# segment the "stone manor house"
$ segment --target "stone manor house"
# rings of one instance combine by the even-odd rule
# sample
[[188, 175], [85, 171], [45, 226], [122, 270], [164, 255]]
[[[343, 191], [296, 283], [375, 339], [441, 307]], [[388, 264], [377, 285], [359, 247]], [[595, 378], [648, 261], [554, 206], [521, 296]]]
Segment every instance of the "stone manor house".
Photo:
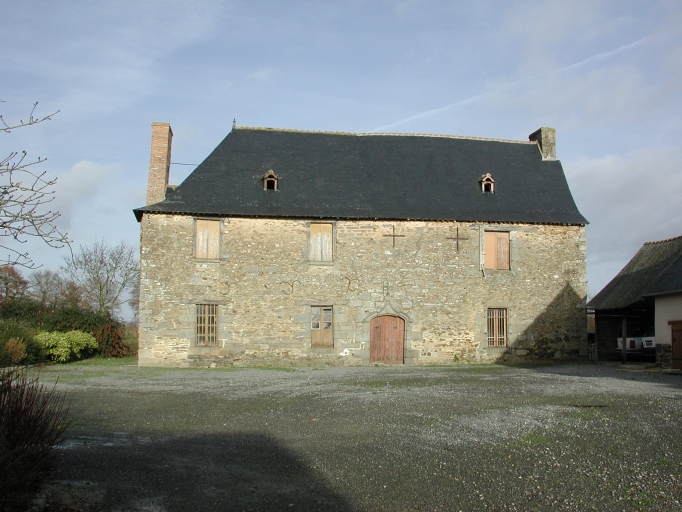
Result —
[[133, 211], [141, 227], [141, 278], [139, 324], [139, 364], [145, 366], [352, 365], [388, 364], [427, 365], [584, 356], [587, 352], [585, 219], [578, 211], [555, 151], [555, 129], [541, 128], [524, 141], [440, 135], [319, 132], [235, 126], [210, 155], [177, 187], [168, 185], [172, 132], [168, 123], [153, 123], [147, 205]]

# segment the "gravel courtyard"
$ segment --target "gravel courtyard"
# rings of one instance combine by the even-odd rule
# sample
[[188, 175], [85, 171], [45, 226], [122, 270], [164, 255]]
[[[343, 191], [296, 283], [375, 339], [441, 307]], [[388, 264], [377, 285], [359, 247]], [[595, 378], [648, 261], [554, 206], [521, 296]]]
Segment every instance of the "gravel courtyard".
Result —
[[67, 392], [73, 419], [50, 490], [54, 504], [48, 510], [158, 511], [281, 510], [389, 511], [558, 510], [633, 510], [680, 511], [682, 504], [682, 375], [643, 372], [610, 365], [585, 364], [529, 367], [471, 366], [416, 368], [390, 367], [277, 370], [167, 369], [73, 365], [43, 369], [41, 379]]

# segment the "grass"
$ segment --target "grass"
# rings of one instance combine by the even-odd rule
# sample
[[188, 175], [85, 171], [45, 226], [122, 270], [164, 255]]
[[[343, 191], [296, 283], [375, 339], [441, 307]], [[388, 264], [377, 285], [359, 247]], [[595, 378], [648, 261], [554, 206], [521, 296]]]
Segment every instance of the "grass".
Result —
[[130, 349], [131, 354], [136, 355], [138, 351], [138, 347], [139, 347], [137, 334], [127, 331], [125, 336], [123, 340], [125, 344], [127, 344]]
[[548, 439], [544, 437], [534, 434], [528, 434], [523, 436], [522, 440], [526, 443], [530, 445], [537, 445], [544, 446], [548, 444]]
[[[292, 372], [296, 372], [297, 368], [288, 367], [264, 366], [256, 366], [251, 368], [253, 369], [263, 370], [274, 371]], [[241, 369], [250, 369], [247, 367], [245, 367]]]
[[510, 367], [500, 364], [494, 363], [492, 364], [477, 364], [467, 365], [449, 366], [449, 368], [458, 372], [475, 373], [487, 373], [502, 370], [506, 370]]
[[116, 366], [137, 366], [137, 354], [132, 356], [127, 356], [120, 358], [111, 358], [95, 357], [78, 361], [67, 363], [63, 366], [107, 366], [111, 367]]
[[579, 412], [575, 413], [567, 413], [566, 417], [574, 419], [584, 420], [588, 420], [595, 419], [595, 414], [591, 413], [583, 412]]
[[411, 379], [395, 379], [391, 380], [379, 379], [361, 380], [347, 381], [343, 383], [344, 385], [368, 388], [405, 388], [431, 386], [446, 384], [448, 381], [444, 379]]

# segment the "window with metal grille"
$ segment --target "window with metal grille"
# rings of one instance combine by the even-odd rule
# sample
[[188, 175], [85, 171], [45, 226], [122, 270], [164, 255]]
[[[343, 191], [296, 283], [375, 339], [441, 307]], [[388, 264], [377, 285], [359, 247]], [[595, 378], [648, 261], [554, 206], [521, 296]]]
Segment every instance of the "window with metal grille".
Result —
[[217, 305], [213, 304], [197, 304], [196, 309], [197, 316], [196, 319], [196, 346], [216, 346], [217, 334]]
[[488, 346], [493, 347], [503, 347], [507, 345], [507, 309], [501, 308], [489, 308], [487, 311], [487, 330]]

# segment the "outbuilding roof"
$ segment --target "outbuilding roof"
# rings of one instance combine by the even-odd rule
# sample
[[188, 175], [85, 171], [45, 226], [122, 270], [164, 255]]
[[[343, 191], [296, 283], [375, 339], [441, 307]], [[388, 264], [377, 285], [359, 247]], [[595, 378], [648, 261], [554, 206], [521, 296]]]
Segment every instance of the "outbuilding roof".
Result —
[[598, 310], [625, 308], [641, 300], [645, 297], [678, 292], [682, 292], [682, 236], [674, 238], [645, 243], [625, 267], [588, 303], [588, 307]]
[[[431, 135], [319, 132], [258, 128], [235, 127], [204, 161], [175, 190], [169, 187], [164, 201], [134, 210], [139, 221], [145, 212], [218, 216], [279, 217], [342, 219], [395, 219], [542, 223], [583, 225], [587, 223], [576, 207], [560, 162], [543, 160], [537, 144], [532, 142]], [[278, 178], [277, 190], [264, 190], [263, 178], [271, 170]], [[480, 180], [488, 172], [495, 181], [494, 193], [483, 193]]]

